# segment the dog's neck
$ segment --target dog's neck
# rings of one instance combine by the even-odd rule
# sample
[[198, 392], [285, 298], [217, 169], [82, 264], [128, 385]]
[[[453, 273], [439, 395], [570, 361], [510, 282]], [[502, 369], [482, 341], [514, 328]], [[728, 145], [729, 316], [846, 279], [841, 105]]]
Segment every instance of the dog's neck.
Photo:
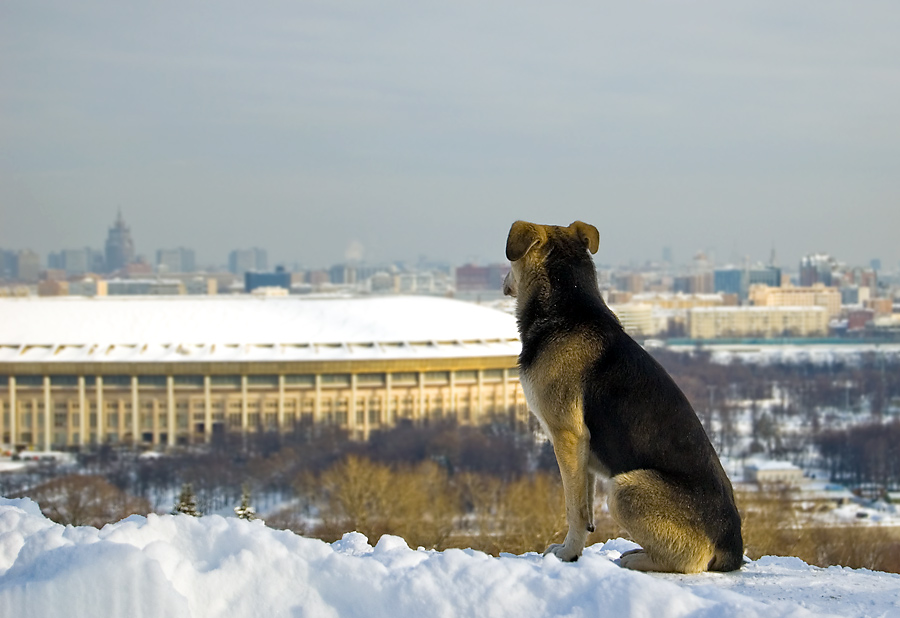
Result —
[[618, 320], [602, 299], [596, 277], [596, 272], [591, 263], [590, 267], [585, 266], [562, 268], [549, 268], [541, 275], [520, 281], [516, 312], [520, 336], [524, 346], [540, 337], [543, 331], [557, 328], [576, 329], [579, 325], [600, 321], [613, 323], [621, 328]]

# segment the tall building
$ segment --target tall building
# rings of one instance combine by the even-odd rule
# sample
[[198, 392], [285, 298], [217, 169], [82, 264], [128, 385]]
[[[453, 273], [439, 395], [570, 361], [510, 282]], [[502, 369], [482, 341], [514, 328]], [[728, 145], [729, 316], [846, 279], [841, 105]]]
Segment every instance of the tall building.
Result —
[[806, 287], [811, 286], [817, 283], [821, 283], [827, 286], [831, 286], [833, 274], [838, 268], [837, 262], [834, 258], [827, 254], [813, 254], [802, 257], [800, 264], [800, 287]]
[[234, 274], [243, 274], [249, 271], [257, 271], [262, 272], [268, 270], [267, 252], [263, 249], [255, 248], [244, 250], [234, 250], [230, 252], [228, 261], [229, 267], [229, 271]]
[[107, 272], [113, 272], [122, 269], [128, 264], [134, 261], [135, 255], [134, 243], [131, 234], [130, 229], [126, 224], [122, 216], [120, 210], [113, 226], [109, 228], [108, 235], [105, 246], [106, 268]]
[[196, 271], [196, 263], [194, 250], [181, 247], [174, 249], [161, 249], [157, 251], [156, 268], [158, 272], [175, 273], [188, 273]]
[[714, 291], [723, 293], [736, 294], [742, 301], [747, 300], [750, 286], [761, 284], [778, 288], [781, 284], [781, 269], [774, 266], [764, 266], [760, 265], [752, 268], [737, 268], [731, 267], [714, 270]]
[[245, 281], [245, 291], [249, 293], [259, 288], [281, 288], [290, 292], [291, 286], [291, 274], [286, 271], [283, 266], [277, 266], [275, 272], [260, 272], [248, 271], [244, 273]]
[[12, 279], [15, 277], [17, 270], [17, 256], [14, 251], [4, 250], [0, 250], [0, 279]]
[[742, 269], [732, 267], [730, 268], [715, 269], [714, 274], [714, 291], [724, 293], [735, 294], [744, 299], [748, 290], [746, 271]]
[[90, 263], [90, 255], [88, 250], [84, 249], [69, 249], [62, 252], [64, 267], [67, 275], [80, 275], [89, 271]]
[[640, 293], [644, 291], [644, 276], [640, 273], [624, 273], [615, 276], [614, 281], [615, 285], [615, 289], [635, 293]]
[[88, 247], [78, 249], [66, 249], [57, 253], [50, 253], [48, 257], [48, 268], [64, 271], [67, 276], [76, 276], [92, 272], [102, 272], [104, 269], [104, 262], [102, 253]]
[[330, 281], [331, 283], [337, 285], [349, 285], [357, 283], [358, 272], [356, 266], [353, 264], [335, 264], [329, 269]]
[[712, 272], [700, 272], [689, 275], [675, 277], [673, 281], [673, 290], [677, 293], [679, 292], [687, 294], [709, 294], [714, 292], [714, 277]]
[[469, 264], [456, 269], [456, 288], [458, 292], [481, 291], [497, 291], [501, 290], [503, 281], [509, 271], [510, 267], [508, 263], [502, 263], [498, 264], [494, 264], [484, 267]]
[[761, 284], [773, 287], [780, 287], [782, 282], [782, 272], [780, 268], [773, 265], [761, 266], [754, 268], [748, 269], [748, 287], [757, 284]]
[[23, 282], [32, 283], [36, 283], [39, 279], [41, 268], [41, 261], [39, 255], [33, 251], [26, 249], [18, 252], [17, 257], [17, 265], [15, 278]]

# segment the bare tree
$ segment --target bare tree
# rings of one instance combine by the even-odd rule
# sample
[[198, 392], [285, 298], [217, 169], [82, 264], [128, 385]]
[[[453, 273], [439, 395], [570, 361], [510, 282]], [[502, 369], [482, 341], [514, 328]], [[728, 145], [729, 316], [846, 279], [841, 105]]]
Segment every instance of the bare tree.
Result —
[[119, 489], [101, 477], [94, 475], [67, 475], [49, 481], [28, 491], [27, 495], [37, 502], [46, 516], [57, 523], [76, 526], [87, 525], [98, 527], [117, 521], [132, 514], [147, 514], [150, 510], [150, 505], [145, 499], [132, 496]]

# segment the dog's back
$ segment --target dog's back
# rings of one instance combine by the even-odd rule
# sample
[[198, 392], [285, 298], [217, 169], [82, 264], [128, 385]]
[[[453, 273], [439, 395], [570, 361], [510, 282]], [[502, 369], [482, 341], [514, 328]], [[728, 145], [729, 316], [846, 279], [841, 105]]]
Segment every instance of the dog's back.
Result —
[[703, 531], [712, 541], [716, 553], [707, 569], [729, 571], [741, 567], [743, 551], [740, 517], [735, 505], [731, 484], [690, 403], [662, 366], [619, 327], [610, 326], [603, 335], [605, 343], [601, 355], [586, 371], [584, 382], [584, 415], [591, 437], [591, 450], [612, 477], [637, 470], [652, 470], [667, 482], [680, 489], [679, 495], [690, 512], [696, 514]]

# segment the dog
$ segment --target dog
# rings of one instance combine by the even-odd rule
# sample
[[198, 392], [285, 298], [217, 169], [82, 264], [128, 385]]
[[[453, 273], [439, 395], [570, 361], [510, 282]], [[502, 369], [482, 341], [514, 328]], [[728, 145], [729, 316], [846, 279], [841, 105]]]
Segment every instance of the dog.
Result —
[[661, 365], [631, 338], [601, 297], [592, 256], [599, 248], [599, 233], [594, 226], [578, 221], [566, 227], [515, 221], [510, 228], [505, 251], [512, 267], [503, 284], [503, 293], [516, 298], [516, 314], [522, 349], [519, 357], [520, 379], [527, 402], [552, 442], [564, 488], [568, 530], [563, 544], [552, 544], [545, 552], [565, 561], [575, 561], [581, 555], [589, 532], [593, 531], [593, 496], [596, 473], [611, 480], [607, 503], [614, 520], [643, 548], [621, 555], [619, 566], [635, 570], [689, 573], [739, 570], [744, 560], [741, 521], [730, 482], [690, 402]]

